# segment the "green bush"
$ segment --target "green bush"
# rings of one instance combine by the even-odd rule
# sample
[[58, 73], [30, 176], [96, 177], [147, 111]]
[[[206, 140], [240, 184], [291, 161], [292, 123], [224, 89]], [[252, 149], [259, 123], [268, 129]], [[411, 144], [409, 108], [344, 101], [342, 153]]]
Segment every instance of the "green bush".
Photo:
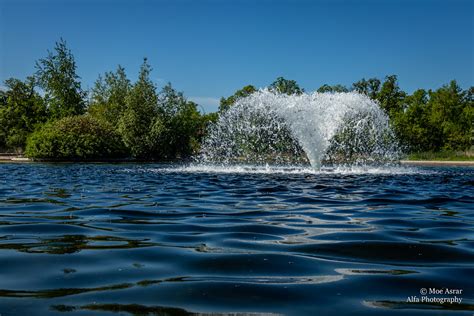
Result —
[[96, 119], [87, 115], [76, 116], [68, 117], [48, 123], [38, 130], [31, 134], [27, 141], [26, 151], [26, 155], [31, 158], [37, 158], [57, 160], [73, 160], [118, 158], [124, 156], [124, 146], [120, 137], [108, 123]]

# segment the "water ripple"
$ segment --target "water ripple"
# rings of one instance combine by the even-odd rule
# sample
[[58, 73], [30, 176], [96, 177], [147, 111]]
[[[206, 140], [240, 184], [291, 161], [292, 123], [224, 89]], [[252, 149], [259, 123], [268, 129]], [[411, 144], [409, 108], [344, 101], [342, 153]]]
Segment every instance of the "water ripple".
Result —
[[[399, 166], [380, 168], [359, 167], [326, 169], [317, 171], [304, 167], [241, 166], [217, 167], [191, 165], [23, 164], [1, 164], [0, 169], [0, 309], [1, 315], [18, 314], [82, 313], [107, 314], [111, 313], [185, 315], [198, 313], [269, 314], [311, 315], [318, 314], [343, 314], [350, 310], [354, 315], [389, 314], [394, 310], [413, 314], [426, 312], [441, 313], [472, 311], [474, 263], [474, 190], [472, 184], [473, 168], [407, 168]], [[464, 289], [462, 304], [423, 304], [407, 303], [406, 298], [427, 287]]]

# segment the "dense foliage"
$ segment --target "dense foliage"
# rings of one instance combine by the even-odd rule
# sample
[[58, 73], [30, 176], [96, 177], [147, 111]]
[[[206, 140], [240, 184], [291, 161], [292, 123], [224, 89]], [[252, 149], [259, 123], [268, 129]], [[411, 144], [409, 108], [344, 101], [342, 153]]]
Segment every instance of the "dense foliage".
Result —
[[302, 94], [304, 91], [304, 89], [300, 88], [296, 81], [294, 80], [289, 80], [282, 77], [278, 77], [274, 82], [269, 85], [269, 89], [279, 93], [291, 95], [297, 94], [298, 95]]
[[34, 79], [30, 77], [24, 82], [12, 78], [4, 81], [8, 91], [0, 92], [0, 150], [8, 150], [17, 152], [21, 152], [25, 148], [27, 136], [43, 123], [47, 120], [47, 109], [44, 101], [38, 93], [34, 90], [35, 86]]
[[126, 102], [132, 86], [130, 80], [127, 78], [124, 67], [118, 66], [116, 72], [106, 72], [104, 77], [100, 76], [99, 77], [91, 91], [91, 99], [88, 111], [93, 116], [111, 123], [115, 128], [117, 125], [119, 120], [127, 106]]
[[152, 155], [162, 130], [162, 123], [160, 118], [157, 114], [157, 95], [155, 86], [149, 77], [151, 68], [145, 59], [141, 67], [138, 80], [131, 88], [125, 99], [125, 106], [121, 114], [117, 124], [118, 129], [126, 145], [133, 157], [146, 158]]
[[76, 73], [76, 65], [73, 54], [67, 47], [65, 41], [61, 39], [55, 46], [55, 53], [49, 52], [47, 57], [38, 61], [36, 65], [37, 69], [36, 76], [40, 86], [45, 92], [45, 99], [48, 105], [49, 115], [53, 118], [60, 118], [72, 115], [76, 115], [84, 113], [85, 109], [85, 104], [84, 100], [85, 94], [82, 90], [78, 75]]
[[[152, 69], [145, 58], [140, 69], [137, 82], [130, 82], [124, 68], [120, 66], [113, 72], [107, 72], [99, 77], [91, 91], [82, 91], [80, 79], [76, 72], [75, 60], [65, 41], [60, 40], [47, 56], [37, 62], [35, 74], [24, 81], [12, 78], [5, 81], [6, 90], [0, 92], [0, 152], [22, 152], [26, 149], [26, 155], [35, 158], [58, 159], [104, 159], [120, 157], [153, 160], [170, 160], [187, 158], [197, 152], [210, 124], [218, 119], [219, 115], [230, 108], [236, 101], [257, 91], [254, 86], [248, 85], [226, 98], [221, 99], [218, 113], [202, 114], [197, 109], [197, 104], [186, 99], [184, 95], [168, 84], [158, 91], [150, 76]], [[409, 153], [446, 151], [452, 152], [472, 149], [474, 135], [474, 86], [465, 91], [454, 81], [436, 90], [417, 90], [410, 95], [399, 88], [396, 75], [391, 75], [382, 80], [377, 78], [363, 79], [348, 87], [341, 85], [323, 85], [316, 91], [328, 93], [355, 91], [365, 94], [377, 102], [389, 117], [397, 135]], [[268, 86], [270, 90], [291, 95], [305, 92], [295, 81], [280, 77]]]
[[249, 95], [257, 91], [257, 89], [252, 85], [248, 85], [246, 86], [245, 86], [241, 89], [236, 91], [233, 95], [226, 98], [222, 97], [220, 101], [219, 110], [219, 112], [222, 112], [228, 110], [236, 101]]
[[410, 95], [400, 89], [398, 85], [396, 76], [387, 76], [383, 84], [377, 79], [361, 80], [353, 85], [354, 90], [364, 93], [376, 100], [389, 116], [398, 137], [409, 152], [468, 150], [472, 147], [474, 138], [474, 88], [472, 87], [468, 90], [462, 90], [454, 80], [438, 89], [426, 91], [421, 89]]
[[57, 160], [71, 159], [74, 160], [85, 160], [107, 158], [115, 158], [124, 156], [124, 147], [120, 137], [109, 124], [95, 119], [88, 115], [75, 116], [67, 117], [47, 123], [43, 127], [32, 133], [29, 137], [26, 149], [26, 153], [29, 157], [36, 158], [43, 158]]

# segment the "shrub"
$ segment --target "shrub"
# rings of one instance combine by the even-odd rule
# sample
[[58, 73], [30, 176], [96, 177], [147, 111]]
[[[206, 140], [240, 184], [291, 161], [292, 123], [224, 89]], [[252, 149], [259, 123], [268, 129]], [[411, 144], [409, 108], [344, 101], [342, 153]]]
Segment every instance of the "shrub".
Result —
[[76, 116], [68, 117], [55, 121], [46, 124], [40, 129], [31, 134], [27, 141], [26, 151], [26, 155], [31, 158], [37, 158], [59, 160], [74, 160], [114, 158], [123, 157], [125, 152], [123, 143], [120, 137], [108, 123], [96, 119], [87, 115]]

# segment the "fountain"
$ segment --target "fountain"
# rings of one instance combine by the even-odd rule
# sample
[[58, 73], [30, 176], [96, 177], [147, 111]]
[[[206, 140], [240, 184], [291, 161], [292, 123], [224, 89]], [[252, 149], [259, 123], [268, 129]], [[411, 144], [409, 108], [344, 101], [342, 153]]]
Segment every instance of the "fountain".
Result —
[[380, 108], [378, 104], [366, 96], [355, 92], [343, 93], [315, 93], [296, 95], [286, 95], [263, 89], [237, 101], [230, 109], [220, 115], [219, 119], [210, 129], [209, 135], [205, 139], [198, 159], [200, 163], [225, 165], [241, 163], [263, 165], [268, 164], [289, 165], [310, 163], [313, 168], [318, 169], [325, 164], [360, 164], [388, 162], [397, 160], [399, 156], [398, 145], [387, 116]]

